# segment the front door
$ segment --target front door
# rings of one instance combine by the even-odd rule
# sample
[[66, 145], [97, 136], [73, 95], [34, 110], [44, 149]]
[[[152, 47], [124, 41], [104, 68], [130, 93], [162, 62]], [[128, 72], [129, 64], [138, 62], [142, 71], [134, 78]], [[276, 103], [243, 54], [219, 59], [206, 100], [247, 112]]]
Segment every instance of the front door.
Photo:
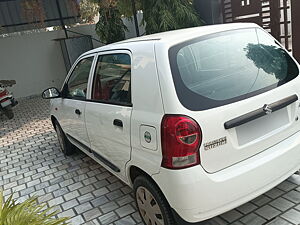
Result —
[[74, 68], [68, 80], [65, 84], [63, 90], [63, 96], [60, 107], [58, 107], [61, 113], [59, 120], [62, 128], [72, 142], [76, 141], [81, 143], [85, 145], [85, 146], [89, 146], [89, 142], [86, 130], [85, 121], [85, 112], [87, 92], [88, 82], [91, 68], [93, 62], [94, 56], [90, 56], [79, 60], [79, 61]]
[[92, 87], [91, 99], [86, 106], [86, 124], [89, 138], [91, 143], [91, 147], [95, 157], [104, 165], [118, 176], [125, 178], [125, 165], [130, 159], [131, 150], [130, 133], [130, 124], [132, 108], [131, 99], [131, 60], [130, 53], [126, 51], [113, 51], [115, 52], [99, 55], [96, 64]]

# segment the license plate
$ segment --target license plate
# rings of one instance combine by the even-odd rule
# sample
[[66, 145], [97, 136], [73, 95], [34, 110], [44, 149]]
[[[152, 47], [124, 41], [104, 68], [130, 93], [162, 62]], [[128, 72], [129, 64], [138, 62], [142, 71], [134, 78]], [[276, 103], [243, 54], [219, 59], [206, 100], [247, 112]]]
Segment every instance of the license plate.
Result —
[[236, 128], [237, 136], [239, 144], [239, 145], [243, 145], [248, 143], [253, 140], [261, 138], [263, 136], [275, 131], [275, 130], [288, 125], [290, 121], [289, 120], [289, 116], [287, 108], [282, 109], [274, 112], [269, 115], [267, 115], [240, 126]]
[[7, 107], [5, 106], [11, 105], [11, 100], [7, 100], [7, 101], [1, 103], [2, 108]]

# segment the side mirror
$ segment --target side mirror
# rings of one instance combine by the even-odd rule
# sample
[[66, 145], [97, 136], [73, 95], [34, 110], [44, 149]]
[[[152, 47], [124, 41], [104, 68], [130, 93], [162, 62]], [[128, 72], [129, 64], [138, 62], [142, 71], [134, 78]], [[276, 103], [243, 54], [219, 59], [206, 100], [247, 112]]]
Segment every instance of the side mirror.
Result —
[[42, 96], [43, 99], [51, 99], [60, 97], [61, 95], [60, 91], [56, 88], [52, 87], [53, 88], [45, 89], [47, 90], [43, 91]]

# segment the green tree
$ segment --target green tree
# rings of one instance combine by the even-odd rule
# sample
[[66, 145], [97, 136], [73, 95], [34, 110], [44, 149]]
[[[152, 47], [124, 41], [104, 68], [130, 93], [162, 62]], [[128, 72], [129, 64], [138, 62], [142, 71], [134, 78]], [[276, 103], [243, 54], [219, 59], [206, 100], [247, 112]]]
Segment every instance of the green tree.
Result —
[[81, 20], [82, 23], [93, 23], [94, 21], [95, 15], [96, 17], [99, 11], [99, 8], [97, 3], [89, 0], [81, 0], [79, 4], [79, 5]]
[[142, 5], [143, 17], [143, 21], [146, 26], [146, 33], [149, 34], [160, 32], [185, 28], [198, 26], [203, 25], [199, 17], [193, 7], [191, 1], [187, 0], [141, 0]]
[[[190, 27], [201, 26], [202, 22], [192, 5], [192, 0], [134, 0], [137, 10], [143, 10], [143, 23], [146, 27], [146, 33], [149, 34]], [[110, 43], [122, 40], [125, 38], [125, 34], [126, 28], [123, 23], [122, 17], [131, 18], [133, 14], [131, 0], [88, 0], [90, 1], [98, 3], [99, 11], [99, 20], [96, 26], [96, 31], [99, 36], [101, 41], [105, 43]]]
[[125, 32], [127, 29], [122, 20], [122, 15], [118, 6], [118, 0], [88, 0], [90, 1], [98, 4], [99, 16], [99, 20], [96, 25], [96, 32], [102, 42], [108, 44], [123, 40], [125, 39]]
[[[251, 60], [252, 60], [256, 67], [261, 69], [265, 71], [266, 74], [276, 75], [274, 76], [279, 80], [283, 80], [286, 76], [288, 68], [287, 67], [289, 57], [288, 59], [286, 52], [282, 49], [276, 46], [272, 45], [258, 44], [253, 44], [251, 43], [247, 45], [248, 46], [244, 49], [247, 53], [246, 56]], [[291, 68], [292, 66], [294, 64], [291, 64]]]

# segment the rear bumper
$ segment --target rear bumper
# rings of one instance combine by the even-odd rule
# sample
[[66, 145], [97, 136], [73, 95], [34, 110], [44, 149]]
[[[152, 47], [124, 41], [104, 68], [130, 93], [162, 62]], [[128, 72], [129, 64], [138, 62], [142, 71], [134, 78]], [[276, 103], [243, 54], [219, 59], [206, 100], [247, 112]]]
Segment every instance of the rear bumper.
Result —
[[276, 145], [259, 154], [223, 170], [212, 174], [205, 172], [201, 166], [196, 166], [191, 168], [175, 171], [161, 168], [160, 173], [152, 176], [163, 192], [171, 207], [175, 211], [174, 214], [178, 214], [184, 222], [194, 223], [208, 219], [237, 207], [249, 201], [271, 189], [289, 177], [300, 168], [300, 131]]

